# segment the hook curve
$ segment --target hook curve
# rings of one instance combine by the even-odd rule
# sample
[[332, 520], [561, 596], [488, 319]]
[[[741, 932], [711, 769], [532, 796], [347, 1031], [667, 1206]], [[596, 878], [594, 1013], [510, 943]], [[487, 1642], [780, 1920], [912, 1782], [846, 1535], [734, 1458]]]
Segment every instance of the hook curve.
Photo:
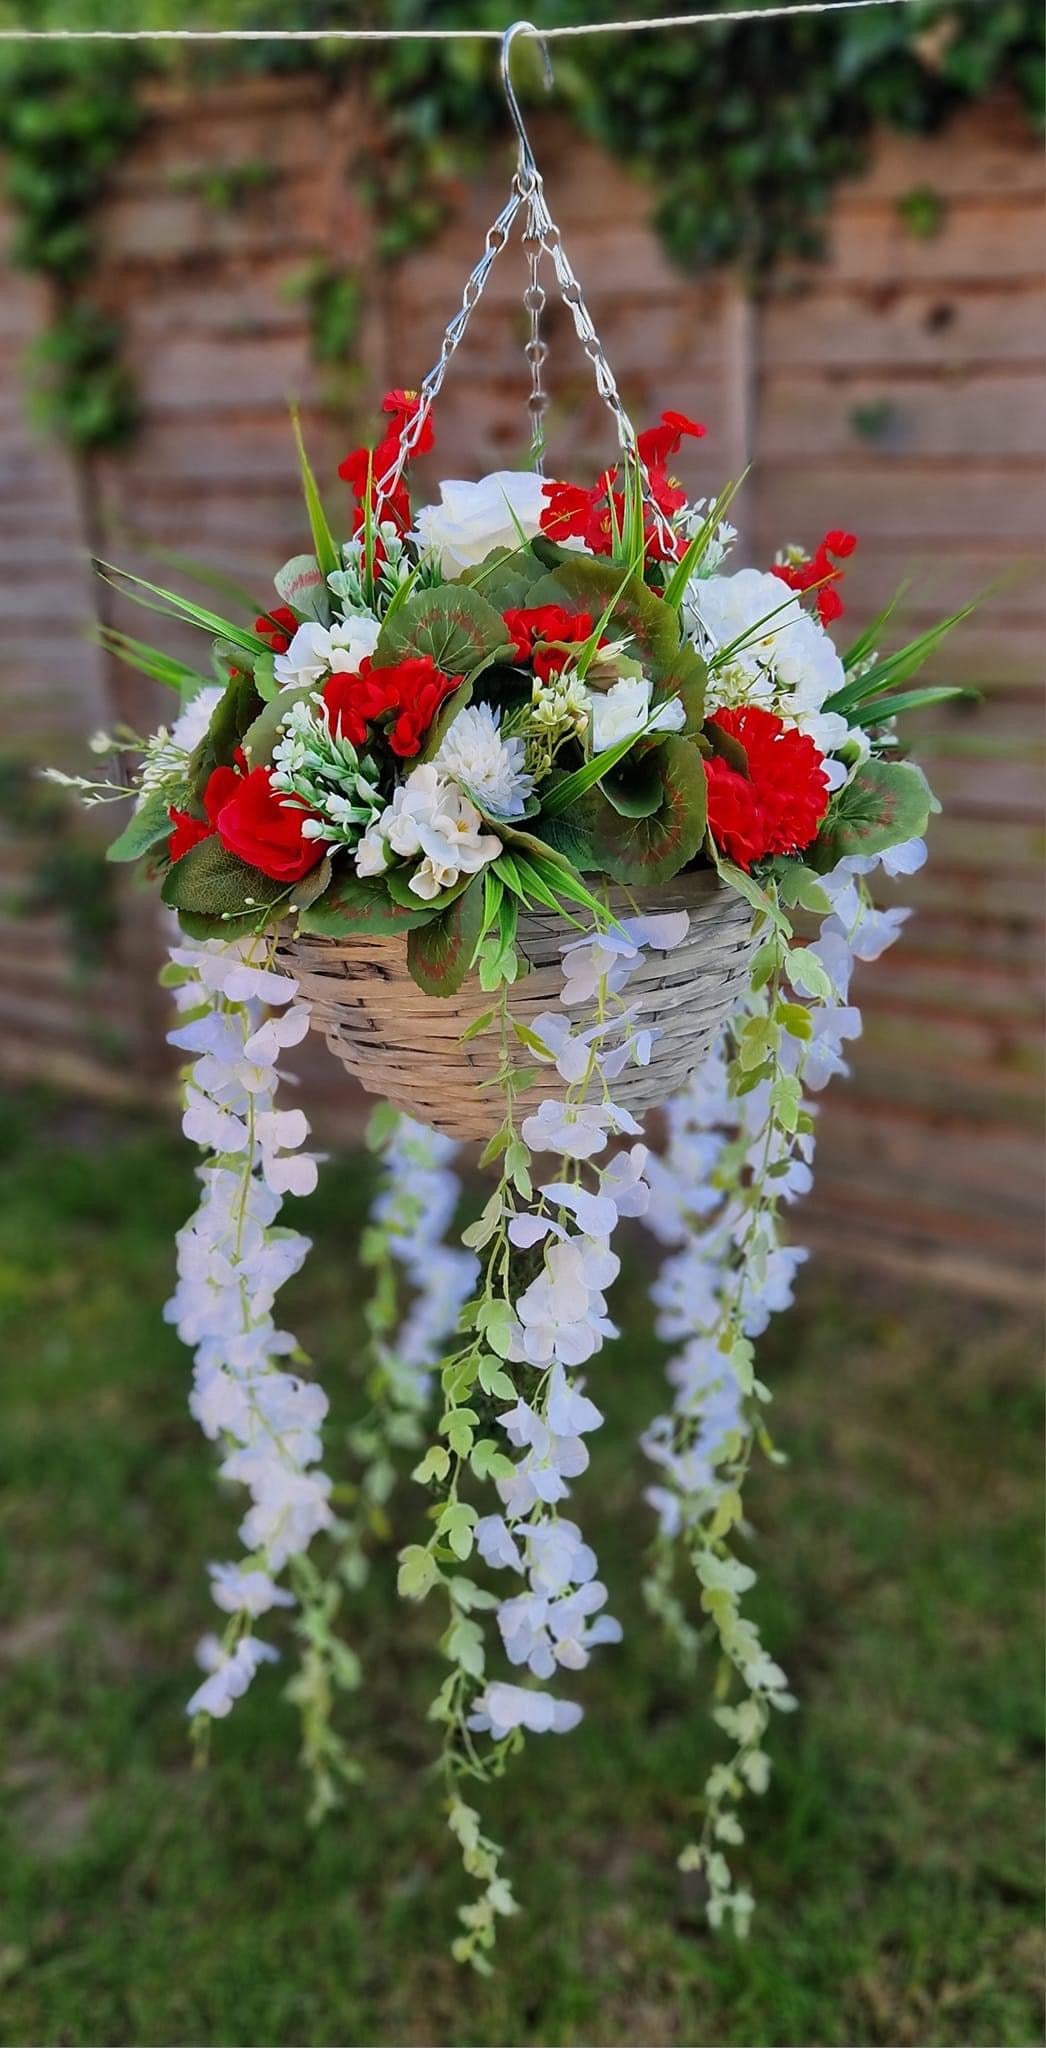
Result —
[[502, 37], [500, 57], [500, 71], [502, 84], [510, 114], [519, 142], [519, 174], [528, 177], [537, 176], [537, 165], [511, 78], [511, 53], [514, 40], [524, 34], [532, 36], [537, 40], [542, 56], [544, 82], [546, 90], [553, 89], [554, 79], [550, 53], [546, 38], [530, 21], [520, 19], [510, 25]]

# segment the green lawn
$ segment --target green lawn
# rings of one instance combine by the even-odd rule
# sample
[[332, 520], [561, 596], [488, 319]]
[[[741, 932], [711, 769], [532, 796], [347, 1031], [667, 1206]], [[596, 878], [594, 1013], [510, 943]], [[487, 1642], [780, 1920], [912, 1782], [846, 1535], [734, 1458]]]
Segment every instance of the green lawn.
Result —
[[[302, 1820], [294, 1716], [269, 1672], [217, 1733], [209, 1770], [192, 1769], [183, 1714], [195, 1636], [209, 1620], [204, 1560], [234, 1554], [235, 1502], [218, 1496], [211, 1453], [185, 1412], [187, 1358], [159, 1316], [171, 1275], [171, 1234], [193, 1199], [186, 1151], [167, 1128], [24, 1101], [10, 1111], [0, 1155], [0, 1315], [4, 1386], [2, 1539], [5, 1923], [0, 1934], [0, 2039], [19, 2044], [634, 2043], [1030, 2043], [1040, 2040], [1039, 1348], [1035, 1328], [1019, 1315], [808, 1275], [801, 1302], [764, 1343], [790, 1470], [756, 1476], [750, 1503], [762, 1547], [760, 1621], [801, 1695], [802, 1711], [773, 1730], [778, 1773], [752, 1818], [749, 1864], [760, 1907], [747, 1945], [707, 1933], [697, 1896], [673, 1864], [710, 1751], [703, 1693], [676, 1676], [637, 1598], [637, 1554], [648, 1525], [634, 1434], [661, 1399], [637, 1248], [617, 1304], [629, 1334], [596, 1369], [608, 1421], [578, 1499], [627, 1633], [581, 1680], [588, 1716], [576, 1736], [533, 1740], [496, 1801], [524, 1914], [505, 1927], [495, 1981], [462, 1977], [446, 1957], [460, 1877], [441, 1825], [423, 1714], [436, 1667], [425, 1609], [403, 1620], [385, 1557], [348, 1621], [369, 1667], [369, 1690], [346, 1710], [366, 1775], [345, 1809], [311, 1837]], [[320, 1361], [340, 1419], [351, 1415], [361, 1345], [354, 1243], [372, 1172], [356, 1158], [330, 1164], [307, 1211], [317, 1248], [307, 1276], [287, 1289], [287, 1318]]]

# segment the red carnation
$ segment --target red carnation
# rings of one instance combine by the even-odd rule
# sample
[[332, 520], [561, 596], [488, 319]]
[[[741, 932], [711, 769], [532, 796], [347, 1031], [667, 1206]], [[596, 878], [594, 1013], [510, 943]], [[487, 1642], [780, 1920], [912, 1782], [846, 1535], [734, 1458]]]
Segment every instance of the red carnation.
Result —
[[269, 647], [274, 654], [281, 654], [286, 652], [298, 627], [298, 619], [291, 607], [280, 605], [255, 619], [254, 631]]
[[822, 756], [811, 739], [759, 707], [719, 710], [708, 722], [739, 741], [747, 761], [747, 779], [717, 756], [705, 759], [709, 828], [714, 844], [747, 871], [754, 860], [775, 854], [792, 854], [805, 848], [815, 837], [828, 803], [828, 782]]
[[300, 879], [324, 858], [324, 843], [304, 835], [304, 825], [314, 814], [273, 790], [270, 769], [260, 766], [237, 780], [233, 793], [222, 806], [217, 819], [218, 837], [227, 850], [274, 880], [292, 882]]

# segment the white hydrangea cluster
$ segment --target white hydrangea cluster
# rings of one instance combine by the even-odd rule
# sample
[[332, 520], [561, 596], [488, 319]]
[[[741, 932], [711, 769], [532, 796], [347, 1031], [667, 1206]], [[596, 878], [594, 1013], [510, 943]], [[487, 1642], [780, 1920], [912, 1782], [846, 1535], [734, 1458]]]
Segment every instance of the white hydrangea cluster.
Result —
[[373, 657], [382, 624], [373, 613], [360, 610], [326, 625], [309, 620], [299, 626], [285, 652], [274, 657], [274, 675], [278, 687], [321, 687], [331, 673], [357, 674], [364, 657]]
[[189, 1713], [222, 1717], [246, 1689], [259, 1665], [277, 1653], [254, 1637], [248, 1624], [272, 1607], [291, 1604], [291, 1595], [276, 1585], [275, 1575], [307, 1549], [316, 1532], [331, 1525], [330, 1481], [319, 1468], [326, 1397], [318, 1386], [286, 1368], [298, 1349], [293, 1335], [277, 1327], [272, 1310], [278, 1290], [302, 1266], [310, 1241], [299, 1233], [274, 1226], [285, 1194], [310, 1194], [317, 1181], [316, 1158], [302, 1150], [309, 1128], [302, 1111], [277, 1109], [278, 1064], [284, 1050], [300, 1042], [309, 1027], [309, 1006], [296, 1000], [297, 983], [270, 970], [264, 941], [249, 937], [228, 942], [180, 940], [171, 950], [175, 1000], [183, 1020], [170, 1035], [171, 1043], [193, 1057], [185, 1087], [183, 1130], [212, 1155], [200, 1171], [203, 1199], [177, 1238], [177, 1286], [164, 1314], [195, 1354], [192, 1412], [205, 1433], [223, 1445], [221, 1476], [244, 1484], [251, 1500], [239, 1532], [249, 1554], [245, 1563], [211, 1567], [214, 1602], [231, 1618], [223, 1641], [206, 1637], [197, 1655], [208, 1675], [187, 1705]]
[[[550, 1012], [534, 1021], [533, 1034], [568, 1087], [565, 1101], [548, 1098], [522, 1124], [521, 1137], [529, 1151], [558, 1153], [564, 1173], [538, 1186], [532, 1208], [512, 1215], [507, 1239], [518, 1252], [543, 1247], [542, 1268], [515, 1300], [503, 1352], [506, 1362], [536, 1369], [541, 1377], [529, 1400], [520, 1396], [497, 1418], [516, 1457], [495, 1480], [503, 1511], [480, 1519], [474, 1531], [478, 1553], [490, 1567], [516, 1572], [527, 1589], [500, 1602], [496, 1619], [508, 1661], [543, 1680], [586, 1667], [593, 1647], [621, 1640], [620, 1624], [604, 1612], [608, 1591], [598, 1578], [596, 1558], [575, 1524], [559, 1515], [571, 1483], [590, 1463], [586, 1439], [603, 1417], [572, 1372], [595, 1357], [616, 1328], [608, 1318], [606, 1294], [621, 1265], [609, 1242], [620, 1218], [641, 1215], [649, 1199], [646, 1146], [636, 1144], [601, 1165], [592, 1164], [615, 1137], [639, 1135], [640, 1126], [609, 1094], [609, 1083], [629, 1059], [647, 1063], [653, 1034], [635, 1028], [635, 1012], [620, 997], [646, 946], [668, 951], [685, 939], [690, 919], [684, 913], [629, 920], [620, 931], [570, 942], [563, 950], [564, 982], [560, 1000], [563, 1010], [598, 1007], [595, 1025]], [[494, 1680], [475, 1699], [468, 1726], [499, 1740], [515, 1728], [566, 1733], [581, 1717], [580, 1706], [551, 1694]], [[601, 1101], [586, 1100], [592, 1084]]]

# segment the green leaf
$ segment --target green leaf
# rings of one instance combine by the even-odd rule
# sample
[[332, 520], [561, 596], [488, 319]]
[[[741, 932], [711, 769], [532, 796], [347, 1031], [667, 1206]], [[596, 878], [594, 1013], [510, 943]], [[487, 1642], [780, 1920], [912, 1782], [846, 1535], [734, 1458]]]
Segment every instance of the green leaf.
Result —
[[440, 706], [429, 728], [418, 756], [418, 762], [428, 762], [434, 759], [450, 726], [458, 715], [472, 700], [474, 685], [473, 679], [467, 678]]
[[155, 790], [148, 795], [107, 850], [106, 860], [117, 863], [134, 861], [169, 836], [171, 828], [167, 795], [161, 790]]
[[460, 988], [470, 968], [483, 919], [484, 891], [482, 875], [477, 875], [461, 895], [432, 921], [409, 931], [407, 945], [407, 964], [413, 979], [427, 994], [449, 996]]
[[291, 408], [291, 417], [298, 454], [303, 488], [317, 565], [324, 578], [341, 567], [341, 556], [330, 529], [312, 469], [305, 448], [297, 406]]
[[374, 657], [375, 666], [392, 665], [408, 658], [429, 655], [442, 674], [466, 676], [496, 655], [508, 653], [507, 633], [499, 613], [478, 592], [462, 584], [447, 584], [415, 592], [386, 622], [378, 639]]
[[410, 1545], [400, 1552], [397, 1588], [401, 1597], [413, 1600], [422, 1600], [431, 1589], [439, 1575], [439, 1568], [431, 1553], [421, 1545]]
[[175, 690], [187, 701], [202, 687], [211, 687], [214, 678], [115, 628], [100, 623], [92, 636], [104, 650], [127, 666]]
[[309, 619], [325, 625], [330, 618], [331, 606], [324, 573], [320, 568], [316, 555], [303, 553], [293, 557], [286, 562], [274, 578], [274, 586], [281, 601]]
[[974, 702], [980, 698], [980, 692], [968, 687], [939, 685], [923, 687], [875, 698], [862, 707], [859, 723], [868, 728], [873, 728], [889, 719], [897, 717], [914, 710], [922, 710], [943, 702], [958, 699]]
[[569, 773], [552, 777], [544, 786], [542, 793], [542, 809], [539, 822], [542, 827], [549, 819], [558, 819], [573, 808], [581, 798], [596, 786], [635, 746], [639, 735], [633, 735], [614, 744]]
[[190, 762], [189, 783], [193, 794], [201, 804], [208, 780], [215, 766], [233, 764], [236, 749], [263, 708], [252, 677], [238, 671], [229, 681], [212, 717], [208, 731], [194, 752]]
[[177, 593], [168, 590], [96, 557], [95, 564], [105, 580], [124, 595], [145, 608], [173, 615], [229, 642], [233, 648], [250, 653], [252, 663], [260, 651], [258, 637]]
[[303, 685], [285, 688], [265, 702], [261, 711], [244, 732], [240, 741], [250, 768], [270, 764], [283, 720], [293, 704], [308, 701], [316, 695], [315, 685]]
[[680, 625], [677, 611], [649, 589], [638, 574], [622, 575], [622, 567], [574, 553], [559, 562], [552, 578], [535, 585], [529, 602], [535, 605], [558, 601], [549, 588], [554, 583], [557, 593], [565, 590], [578, 607], [590, 613], [596, 621], [607, 606], [611, 606], [609, 629], [615, 639], [628, 635], [634, 652], [644, 661], [668, 665], [680, 649]]
[[828, 872], [842, 857], [873, 854], [925, 833], [933, 800], [924, 776], [914, 764], [871, 758], [861, 765], [850, 782], [834, 798], [809, 856], [821, 872]]
[[667, 663], [653, 663], [648, 667], [653, 687], [651, 705], [652, 710], [676, 696], [682, 701], [686, 714], [686, 723], [680, 730], [682, 737], [696, 737], [701, 731], [704, 723], [707, 664], [691, 645], [685, 643], [678, 648]]
[[383, 876], [360, 878], [351, 873], [342, 872], [320, 901], [303, 912], [299, 921], [299, 930], [304, 933], [330, 937], [389, 936], [410, 931], [433, 920], [439, 911], [415, 898], [416, 908], [409, 908], [392, 901]]
[[862, 709], [874, 698], [906, 681], [922, 667], [949, 633], [973, 612], [975, 606], [971, 602], [916, 637], [902, 648], [885, 657], [864, 673], [851, 680], [824, 702], [822, 710], [843, 713], [854, 723], [862, 723]]
[[411, 1477], [419, 1483], [425, 1484], [433, 1480], [442, 1480], [450, 1470], [450, 1457], [443, 1445], [431, 1445], [422, 1461], [414, 1468]]
[[196, 844], [168, 870], [161, 893], [163, 901], [172, 908], [213, 918], [233, 918], [240, 930], [252, 929], [256, 920], [252, 913], [289, 899], [290, 884], [269, 877], [245, 863], [223, 847], [216, 834]]
[[792, 928], [788, 920], [782, 913], [772, 897], [755, 878], [719, 854], [709, 841], [715, 865], [721, 880], [749, 903], [751, 907], [768, 918], [772, 925], [784, 935], [790, 937]]
[[663, 782], [659, 764], [659, 750], [655, 747], [640, 757], [634, 753], [616, 770], [606, 775], [599, 786], [603, 796], [621, 816], [628, 818], [643, 818], [652, 816], [660, 807], [663, 796]]
[[656, 753], [662, 781], [661, 801], [655, 813], [637, 818], [622, 817], [598, 790], [591, 799], [593, 847], [599, 864], [613, 879], [625, 883], [657, 883], [669, 880], [695, 857], [704, 839], [706, 819], [706, 786], [702, 757], [693, 741], [672, 735], [664, 740]]

